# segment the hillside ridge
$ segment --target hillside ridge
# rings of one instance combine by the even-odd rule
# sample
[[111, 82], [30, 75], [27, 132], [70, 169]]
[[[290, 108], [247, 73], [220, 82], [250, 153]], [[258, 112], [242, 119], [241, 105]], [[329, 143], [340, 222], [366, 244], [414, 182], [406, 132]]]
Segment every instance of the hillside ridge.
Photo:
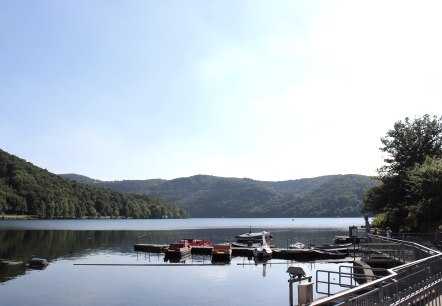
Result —
[[[342, 174], [283, 181], [260, 181], [247, 178], [221, 177], [200, 174], [188, 177], [182, 177], [170, 180], [158, 179], [110, 181], [101, 181], [89, 179], [90, 184], [99, 187], [130, 193], [155, 195], [180, 204], [194, 217], [338, 217], [352, 217], [361, 215], [363, 206], [363, 197], [366, 190], [379, 182], [368, 176], [353, 174]], [[75, 176], [65, 174], [60, 176], [76, 180]]]
[[187, 213], [175, 203], [156, 196], [141, 194], [130, 194], [94, 186], [99, 181], [76, 175], [70, 175], [81, 182], [69, 180], [38, 167], [27, 161], [0, 149], [0, 217], [11, 216], [22, 216], [30, 218], [49, 219], [57, 218], [61, 219], [72, 218], [162, 218], [166, 216], [170, 218], [179, 218], [188, 217]]

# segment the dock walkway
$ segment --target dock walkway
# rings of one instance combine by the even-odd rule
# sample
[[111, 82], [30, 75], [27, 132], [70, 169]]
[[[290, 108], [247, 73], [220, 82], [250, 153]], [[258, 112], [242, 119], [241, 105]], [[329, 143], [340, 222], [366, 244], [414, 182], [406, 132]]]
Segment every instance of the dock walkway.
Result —
[[[292, 249], [276, 248], [272, 248], [273, 251], [272, 258], [277, 259], [295, 260], [302, 261], [316, 260], [323, 259], [342, 259], [346, 257], [346, 254], [340, 253], [334, 254], [324, 253], [309, 249]], [[150, 244], [134, 244], [134, 251], [138, 251], [152, 253], [163, 253], [167, 246], [168, 245]], [[232, 247], [232, 256], [253, 257], [253, 247]], [[191, 248], [191, 253], [197, 255], [211, 255], [212, 247], [195, 246]]]

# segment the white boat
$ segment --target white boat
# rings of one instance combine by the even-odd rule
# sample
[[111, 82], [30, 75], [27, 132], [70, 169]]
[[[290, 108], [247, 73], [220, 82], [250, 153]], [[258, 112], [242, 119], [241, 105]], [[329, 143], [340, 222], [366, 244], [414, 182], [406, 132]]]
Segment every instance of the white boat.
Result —
[[313, 245], [309, 245], [309, 248], [314, 249], [322, 250], [327, 251], [336, 251], [348, 253], [349, 248], [351, 248], [353, 244], [351, 243], [348, 243], [344, 244], [325, 244]]
[[300, 242], [296, 242], [295, 244], [291, 244], [287, 247], [290, 249], [305, 249], [305, 245], [304, 244]]
[[247, 233], [235, 236], [238, 242], [261, 241], [262, 233], [265, 233], [266, 238], [270, 239], [273, 236], [269, 233], [271, 232], [251, 232], [251, 230]]
[[255, 258], [266, 258], [271, 257], [273, 252], [271, 248], [267, 245], [266, 238], [266, 233], [264, 230], [262, 233], [262, 245], [255, 248], [253, 252]]

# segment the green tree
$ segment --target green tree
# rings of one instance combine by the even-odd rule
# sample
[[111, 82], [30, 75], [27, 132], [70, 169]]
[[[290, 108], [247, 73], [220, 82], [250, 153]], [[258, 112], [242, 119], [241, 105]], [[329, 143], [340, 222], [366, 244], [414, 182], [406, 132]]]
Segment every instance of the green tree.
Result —
[[[388, 153], [388, 157], [384, 159], [385, 165], [378, 169], [380, 185], [369, 188], [364, 197], [364, 210], [378, 214], [377, 221], [379, 226], [390, 226], [396, 231], [401, 230], [410, 231], [419, 229], [428, 218], [431, 211], [440, 206], [441, 197], [434, 196], [434, 189], [440, 179], [438, 170], [439, 162], [442, 157], [442, 118], [434, 116], [425, 115], [421, 118], [416, 118], [413, 122], [407, 117], [404, 122], [399, 121], [394, 124], [394, 129], [388, 131], [386, 136], [380, 139], [384, 146], [381, 151]], [[434, 219], [441, 218], [435, 214]]]
[[404, 223], [413, 229], [413, 227], [417, 228], [422, 224], [432, 224], [441, 220], [442, 220], [442, 158], [436, 158], [428, 157], [422, 165], [418, 165], [416, 166], [408, 172], [408, 180], [407, 184], [408, 188], [408, 194], [414, 201], [413, 205], [410, 205], [407, 217]]
[[407, 117], [404, 122], [399, 121], [394, 124], [394, 129], [388, 131], [386, 137], [381, 138], [381, 142], [385, 146], [380, 150], [390, 155], [383, 160], [387, 164], [379, 170], [385, 172], [389, 175], [396, 174], [401, 174], [417, 164], [423, 164], [427, 157], [442, 157], [442, 117], [438, 118], [435, 116], [432, 117], [427, 114], [420, 118], [416, 118], [413, 122]]

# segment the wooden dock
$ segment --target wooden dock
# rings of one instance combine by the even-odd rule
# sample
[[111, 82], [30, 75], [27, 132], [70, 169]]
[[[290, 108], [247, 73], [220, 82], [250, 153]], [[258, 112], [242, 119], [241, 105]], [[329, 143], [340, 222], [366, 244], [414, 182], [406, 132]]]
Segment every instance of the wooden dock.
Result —
[[[303, 261], [309, 261], [325, 259], [337, 259], [336, 256], [325, 253], [321, 253], [313, 250], [307, 249], [292, 249], [276, 248], [272, 248], [273, 252], [272, 258], [277, 259], [281, 259]], [[163, 253], [167, 246], [168, 245], [150, 244], [134, 244], [134, 251], [146, 252], [151, 253]], [[237, 257], [253, 257], [253, 247], [232, 247], [232, 256]], [[212, 247], [194, 246], [191, 250], [191, 254], [200, 255], [211, 255]], [[342, 256], [339, 258], [342, 259]]]

